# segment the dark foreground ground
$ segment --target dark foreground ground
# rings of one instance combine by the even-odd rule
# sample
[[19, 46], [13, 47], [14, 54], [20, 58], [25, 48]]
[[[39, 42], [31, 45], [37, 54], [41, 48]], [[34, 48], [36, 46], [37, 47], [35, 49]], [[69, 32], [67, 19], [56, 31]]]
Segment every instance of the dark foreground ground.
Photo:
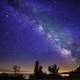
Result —
[[27, 79], [22, 75], [18, 74], [20, 75], [17, 75], [13, 74], [15, 75], [5, 74], [0, 74], [0, 80], [80, 80], [80, 77], [68, 77], [56, 76], [48, 76], [45, 78], [34, 78], [34, 77]]

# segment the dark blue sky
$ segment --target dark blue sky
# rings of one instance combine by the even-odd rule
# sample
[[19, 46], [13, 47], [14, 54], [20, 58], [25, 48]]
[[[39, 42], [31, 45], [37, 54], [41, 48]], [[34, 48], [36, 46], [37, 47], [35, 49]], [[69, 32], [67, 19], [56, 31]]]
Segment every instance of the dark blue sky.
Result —
[[12, 66], [12, 64], [17, 64], [27, 68], [28, 68], [29, 65], [31, 67], [35, 60], [38, 60], [43, 64], [47, 66], [47, 65], [56, 63], [57, 64], [61, 66], [62, 64], [64, 68], [68, 68], [75, 67], [75, 65], [79, 64], [80, 60], [79, 58], [80, 54], [80, 13], [80, 1], [78, 0], [16, 0], [1, 0], [0, 3], [0, 64], [1, 62], [0, 66], [6, 68], [4, 65], [9, 66], [7, 65]]

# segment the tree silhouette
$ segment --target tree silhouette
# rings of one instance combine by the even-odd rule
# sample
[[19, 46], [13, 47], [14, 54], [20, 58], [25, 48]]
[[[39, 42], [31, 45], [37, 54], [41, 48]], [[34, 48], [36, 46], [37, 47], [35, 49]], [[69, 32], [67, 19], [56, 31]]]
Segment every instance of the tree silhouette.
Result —
[[20, 72], [20, 66], [14, 65], [13, 68], [15, 74], [18, 72]]
[[39, 61], [36, 61], [35, 64], [34, 73], [37, 74], [39, 70]]
[[42, 68], [44, 67], [40, 66], [39, 69], [38, 73], [41, 74], [43, 74]]
[[52, 65], [48, 67], [48, 71], [52, 74], [57, 74], [59, 70], [59, 66], [58, 68], [56, 64], [55, 64], [53, 65]]

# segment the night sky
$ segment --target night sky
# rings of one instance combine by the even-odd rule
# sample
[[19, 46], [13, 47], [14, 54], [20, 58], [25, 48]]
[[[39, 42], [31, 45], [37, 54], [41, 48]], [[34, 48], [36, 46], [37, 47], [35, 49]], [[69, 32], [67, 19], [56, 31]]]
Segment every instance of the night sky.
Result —
[[22, 68], [22, 70], [31, 71], [34, 65], [35, 60], [39, 60], [41, 65], [42, 65], [45, 67], [46, 67], [51, 64], [55, 64], [55, 63], [63, 70], [67, 71], [72, 69], [76, 67], [80, 62], [80, 0], [0, 0], [0, 68], [9, 69], [15, 64], [20, 65]]

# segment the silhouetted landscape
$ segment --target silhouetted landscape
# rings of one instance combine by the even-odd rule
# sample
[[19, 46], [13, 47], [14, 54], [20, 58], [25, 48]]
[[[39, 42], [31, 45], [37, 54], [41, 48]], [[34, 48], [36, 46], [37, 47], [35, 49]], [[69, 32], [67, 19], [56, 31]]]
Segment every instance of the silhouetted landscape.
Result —
[[28, 74], [28, 79], [26, 79], [26, 78], [23, 73], [22, 75], [20, 72], [20, 66], [14, 65], [13, 68], [14, 72], [12, 73], [1, 73], [0, 76], [0, 80], [80, 80], [80, 66], [73, 71], [67, 72], [68, 73], [65, 72], [61, 74], [68, 74], [70, 75], [68, 76], [60, 76], [62, 75], [57, 71], [59, 71], [59, 67], [55, 64], [53, 65], [49, 65], [48, 68], [48, 72], [50, 73], [44, 73], [43, 70], [43, 66], [39, 65], [39, 61], [36, 61], [34, 66], [34, 70], [33, 74]]

